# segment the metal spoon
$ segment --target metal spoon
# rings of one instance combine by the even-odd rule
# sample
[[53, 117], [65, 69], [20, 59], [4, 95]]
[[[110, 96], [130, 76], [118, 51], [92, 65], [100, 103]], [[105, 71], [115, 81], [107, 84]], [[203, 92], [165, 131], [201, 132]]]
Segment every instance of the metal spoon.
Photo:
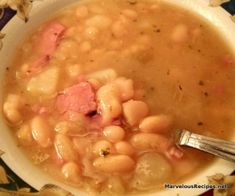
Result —
[[193, 133], [187, 130], [183, 130], [181, 131], [177, 131], [175, 140], [177, 145], [182, 146], [186, 146], [195, 148], [206, 152], [217, 156], [224, 159], [235, 163], [235, 142], [227, 141], [219, 139], [217, 139], [201, 135]]

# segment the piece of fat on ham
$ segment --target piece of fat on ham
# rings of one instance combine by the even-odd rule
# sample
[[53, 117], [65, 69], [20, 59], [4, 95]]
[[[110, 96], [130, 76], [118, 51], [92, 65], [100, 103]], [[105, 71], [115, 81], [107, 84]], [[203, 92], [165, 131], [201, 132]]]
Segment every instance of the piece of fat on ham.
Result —
[[55, 50], [59, 43], [64, 33], [66, 28], [61, 24], [58, 22], [53, 22], [46, 26], [45, 28], [42, 32], [42, 36], [41, 37], [38, 41], [39, 41], [38, 46], [39, 50], [41, 54], [47, 56], [51, 56]]
[[34, 74], [40, 72], [48, 63], [52, 54], [53, 54], [60, 42], [66, 29], [63, 25], [58, 22], [51, 22], [44, 28], [38, 37], [37, 41], [35, 43], [35, 47], [37, 48], [39, 55], [30, 65], [28, 70], [28, 74]]

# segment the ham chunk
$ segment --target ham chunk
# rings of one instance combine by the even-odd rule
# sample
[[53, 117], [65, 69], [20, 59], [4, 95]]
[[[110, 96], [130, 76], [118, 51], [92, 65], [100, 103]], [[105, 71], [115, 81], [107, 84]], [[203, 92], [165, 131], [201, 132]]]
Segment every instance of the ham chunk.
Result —
[[42, 33], [42, 35], [41, 39], [39, 43], [39, 49], [42, 55], [49, 56], [51, 56], [55, 50], [58, 45], [61, 38], [62, 37], [65, 30], [65, 27], [61, 24], [58, 22], [54, 22], [49, 24]]
[[177, 147], [175, 146], [170, 147], [168, 150], [167, 150], [165, 154], [166, 156], [167, 157], [171, 160], [177, 160], [182, 159], [182, 158], [184, 155], [183, 151]]
[[27, 72], [29, 73], [27, 74], [35, 73], [39, 73], [37, 72], [41, 71], [42, 68], [48, 63], [50, 58], [48, 57], [50, 56], [43, 56], [37, 59], [37, 60], [33, 62]]
[[90, 83], [86, 82], [81, 82], [64, 90], [62, 94], [57, 97], [56, 107], [57, 107], [60, 113], [63, 113], [67, 111], [73, 111], [81, 113], [86, 114], [90, 113], [96, 110], [97, 105], [95, 101], [95, 93]]
[[65, 29], [65, 27], [61, 24], [57, 22], [52, 22], [54, 23], [50, 23], [49, 26], [46, 27], [39, 36], [39, 39], [37, 40], [36, 47], [38, 47], [39, 53], [39, 57], [31, 63], [31, 64], [28, 71], [29, 74], [32, 74], [40, 72], [43, 68], [45, 66], [46, 66], [50, 59], [50, 57], [56, 49], [64, 33]]
[[234, 59], [231, 55], [225, 55], [222, 59], [222, 64], [224, 68], [232, 68], [234, 64], [235, 60]]

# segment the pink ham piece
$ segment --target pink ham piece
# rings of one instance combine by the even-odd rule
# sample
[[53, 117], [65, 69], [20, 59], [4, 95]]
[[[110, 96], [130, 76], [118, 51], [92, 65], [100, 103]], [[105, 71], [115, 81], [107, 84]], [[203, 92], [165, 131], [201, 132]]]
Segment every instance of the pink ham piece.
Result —
[[59, 112], [62, 113], [69, 111], [74, 111], [79, 113], [88, 114], [94, 111], [96, 111], [97, 105], [95, 101], [95, 93], [90, 83], [86, 82], [81, 82], [77, 84], [66, 89], [62, 92], [62, 94], [57, 97], [56, 106]]
[[181, 159], [184, 155], [184, 154], [180, 149], [175, 146], [170, 147], [168, 150], [167, 150], [165, 154], [166, 154], [166, 158], [167, 157], [171, 160], [177, 160]]
[[49, 61], [49, 56], [43, 56], [39, 58], [30, 65], [30, 67], [27, 72], [29, 75], [33, 73], [36, 73], [40, 71]]
[[61, 39], [64, 33], [65, 29], [65, 27], [61, 24], [58, 22], [55, 22], [51, 23], [47, 26], [45, 28], [40, 35], [40, 37], [37, 43], [35, 43], [37, 46], [39, 51], [40, 57], [31, 64], [29, 69], [27, 73], [32, 74], [40, 72], [45, 65], [49, 62], [50, 58], [50, 57], [56, 49], [57, 45], [58, 46]]
[[118, 119], [114, 119], [112, 122], [112, 125], [119, 126], [123, 125], [122, 124], [122, 120], [119, 118]]
[[64, 34], [65, 28], [63, 25], [58, 22], [53, 22], [48, 25], [42, 33], [42, 37], [39, 41], [39, 46], [38, 46], [40, 51], [42, 55], [47, 56], [51, 56], [55, 50], [59, 43], [59, 42]]
[[225, 86], [221, 84], [218, 84], [213, 87], [213, 91], [218, 98], [223, 99], [227, 96], [225, 96], [226, 94], [226, 90]]
[[230, 67], [233, 65], [234, 61], [233, 57], [229, 55], [225, 55], [222, 60], [223, 60], [224, 65]]
[[31, 107], [32, 111], [38, 114], [49, 114], [51, 112], [48, 107], [41, 106], [36, 104], [37, 105], [34, 105]]

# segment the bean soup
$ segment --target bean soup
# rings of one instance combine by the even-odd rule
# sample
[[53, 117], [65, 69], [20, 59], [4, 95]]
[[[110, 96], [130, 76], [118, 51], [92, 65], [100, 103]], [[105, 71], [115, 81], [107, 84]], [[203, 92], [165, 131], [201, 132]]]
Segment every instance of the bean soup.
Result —
[[59, 11], [41, 25], [25, 39], [19, 47], [11, 65], [6, 70], [3, 112], [18, 145], [33, 162], [52, 176], [70, 185], [90, 191], [116, 195], [146, 191], [155, 191], [162, 188], [164, 183], [175, 183], [184, 180], [208, 166], [213, 161], [213, 157], [205, 153], [190, 149], [175, 146], [172, 137], [177, 129], [188, 129], [197, 133], [218, 138], [228, 139], [233, 129], [234, 121], [235, 77], [234, 54], [214, 27], [201, 18], [186, 10], [159, 1], [143, 0], [91, 0], [82, 1]]

